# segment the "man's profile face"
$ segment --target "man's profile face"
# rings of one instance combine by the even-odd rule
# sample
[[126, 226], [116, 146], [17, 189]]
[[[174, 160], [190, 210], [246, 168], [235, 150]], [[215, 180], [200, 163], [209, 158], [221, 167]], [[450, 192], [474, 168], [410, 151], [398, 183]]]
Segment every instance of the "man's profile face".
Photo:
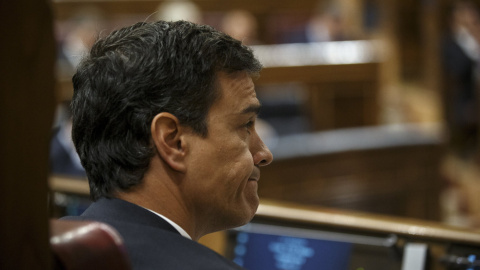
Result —
[[260, 202], [257, 192], [258, 182], [260, 175], [260, 166], [267, 165], [272, 161], [272, 155], [258, 135], [254, 126], [260, 105], [256, 95], [253, 82], [246, 72], [231, 74], [220, 72], [217, 77], [217, 90], [221, 96], [211, 107], [207, 116], [208, 134], [206, 138], [199, 136], [191, 135], [189, 148], [190, 152], [187, 159], [187, 166], [185, 190], [189, 197], [189, 207], [195, 208], [195, 213], [214, 229], [218, 230], [243, 225], [252, 219]]

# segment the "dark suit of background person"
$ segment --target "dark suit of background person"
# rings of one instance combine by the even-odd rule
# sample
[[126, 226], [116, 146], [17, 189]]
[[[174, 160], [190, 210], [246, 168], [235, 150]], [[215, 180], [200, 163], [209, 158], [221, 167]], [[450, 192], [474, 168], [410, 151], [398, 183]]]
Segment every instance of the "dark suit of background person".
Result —
[[442, 45], [443, 70], [445, 75], [445, 86], [444, 97], [445, 115], [450, 135], [450, 145], [455, 153], [463, 157], [467, 157], [475, 153], [478, 146], [479, 127], [479, 107], [478, 90], [480, 71], [478, 64], [480, 53], [480, 49], [478, 38], [480, 33], [479, 16], [476, 8], [471, 1], [458, 1], [454, 6], [452, 12], [452, 23], [449, 35], [444, 38]]
[[57, 106], [57, 123], [54, 127], [53, 134], [50, 144], [50, 154], [49, 154], [51, 174], [73, 177], [83, 179], [86, 177], [85, 171], [81, 164], [80, 160], [76, 151], [71, 137], [72, 127], [71, 113], [69, 108], [70, 102], [65, 102]]
[[259, 203], [257, 191], [261, 165], [266, 167], [272, 160], [272, 156], [254, 128], [260, 106], [252, 79], [261, 71], [261, 65], [249, 49], [236, 40], [207, 26], [201, 26], [183, 21], [173, 22], [158, 21], [154, 23], [139, 23], [116, 31], [96, 42], [87, 57], [79, 66], [73, 78], [74, 94], [72, 101], [72, 138], [89, 180], [91, 197], [95, 202], [79, 217], [68, 217], [67, 219], [100, 221], [112, 225], [124, 239], [128, 254], [134, 269], [240, 269], [238, 266], [196, 242], [202, 235], [246, 224], [253, 218]]

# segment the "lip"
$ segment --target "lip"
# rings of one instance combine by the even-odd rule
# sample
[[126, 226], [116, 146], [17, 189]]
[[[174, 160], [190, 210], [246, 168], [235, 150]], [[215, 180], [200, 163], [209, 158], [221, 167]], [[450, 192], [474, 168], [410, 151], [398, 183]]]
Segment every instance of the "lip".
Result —
[[260, 171], [259, 169], [255, 167], [254, 170], [253, 170], [251, 175], [248, 180], [250, 181], [254, 181], [258, 182], [260, 178]]

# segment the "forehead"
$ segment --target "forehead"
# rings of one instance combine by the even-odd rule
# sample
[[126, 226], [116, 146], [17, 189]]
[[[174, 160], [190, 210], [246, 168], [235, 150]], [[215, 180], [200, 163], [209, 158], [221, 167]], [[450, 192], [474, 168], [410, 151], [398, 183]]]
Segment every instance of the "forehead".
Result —
[[255, 88], [251, 76], [246, 72], [238, 72], [230, 74], [223, 72], [219, 72], [217, 76], [216, 86], [219, 93], [219, 98], [212, 106], [211, 110], [221, 110], [225, 112], [238, 113], [246, 107], [254, 105], [259, 105], [259, 102], [256, 96]]

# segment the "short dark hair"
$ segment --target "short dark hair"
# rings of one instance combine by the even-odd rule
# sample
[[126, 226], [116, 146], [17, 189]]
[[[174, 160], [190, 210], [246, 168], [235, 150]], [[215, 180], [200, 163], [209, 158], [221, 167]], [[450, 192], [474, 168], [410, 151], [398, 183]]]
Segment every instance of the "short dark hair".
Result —
[[155, 152], [151, 139], [150, 125], [155, 115], [161, 112], [168, 112], [176, 116], [181, 124], [189, 127], [200, 136], [208, 136], [206, 117], [211, 106], [221, 93], [215, 89], [216, 74], [221, 71], [231, 73], [239, 71], [245, 71], [252, 75], [259, 73], [262, 67], [250, 49], [231, 37], [208, 26], [182, 21], [171, 22], [160, 21], [151, 23], [143, 22], [117, 30], [105, 37], [97, 40], [89, 53], [79, 65], [73, 79], [74, 93], [71, 105], [73, 120], [72, 138], [89, 180], [91, 198], [95, 200], [101, 197], [113, 197], [116, 191], [125, 191], [140, 183]]

